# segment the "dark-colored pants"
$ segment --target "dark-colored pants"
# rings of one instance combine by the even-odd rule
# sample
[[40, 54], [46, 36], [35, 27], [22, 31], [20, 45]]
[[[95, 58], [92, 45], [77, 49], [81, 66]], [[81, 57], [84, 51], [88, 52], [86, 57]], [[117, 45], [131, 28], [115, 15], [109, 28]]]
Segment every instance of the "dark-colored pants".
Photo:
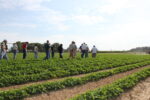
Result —
[[50, 58], [50, 51], [46, 51], [46, 57], [43, 59], [45, 60]]
[[54, 58], [55, 54], [55, 52], [50, 53], [52, 54], [52, 58]]
[[23, 49], [23, 59], [26, 59], [27, 55], [27, 53], [26, 49]]
[[96, 53], [92, 53], [92, 57], [95, 58], [96, 57]]
[[86, 50], [82, 50], [81, 58], [82, 57], [83, 58], [85, 56], [86, 52]]
[[86, 50], [85, 52], [85, 56], [87, 59], [88, 55], [88, 50]]
[[62, 53], [59, 53], [60, 58], [64, 58], [63, 57]]
[[38, 59], [38, 52], [35, 51], [34, 54], [34, 58], [37, 59]]

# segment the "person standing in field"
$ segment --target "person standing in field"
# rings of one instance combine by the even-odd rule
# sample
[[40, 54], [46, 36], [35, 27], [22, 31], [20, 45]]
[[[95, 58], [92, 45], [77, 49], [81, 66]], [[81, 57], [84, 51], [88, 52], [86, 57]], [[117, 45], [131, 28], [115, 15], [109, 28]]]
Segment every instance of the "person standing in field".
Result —
[[77, 47], [74, 41], [72, 41], [72, 42], [69, 46], [70, 58], [75, 58], [76, 54]]
[[22, 45], [23, 53], [23, 59], [26, 59], [27, 55], [27, 48], [28, 42], [24, 42]]
[[51, 53], [53, 59], [55, 55], [54, 45], [52, 45], [51, 48]]
[[86, 56], [86, 52], [87, 46], [84, 42], [81, 47], [82, 52], [81, 56], [82, 58], [86, 57], [85, 54]]
[[85, 54], [85, 58], [87, 58], [88, 57], [89, 49], [88, 45], [86, 44], [85, 43], [86, 47]]
[[95, 58], [96, 58], [97, 51], [98, 51], [96, 47], [94, 46], [96, 45], [94, 45], [91, 51], [92, 53], [92, 57]]
[[8, 60], [7, 51], [8, 51], [7, 40], [4, 40], [1, 44], [1, 54], [0, 59], [4, 59]]
[[35, 43], [34, 50], [34, 58], [37, 59], [38, 59], [38, 47]]
[[82, 43], [80, 47], [79, 48], [79, 49], [81, 53], [81, 59], [82, 57], [82, 52], [83, 54], [82, 48], [83, 44]]
[[60, 58], [63, 58], [63, 45], [61, 43], [58, 48], [58, 50]]
[[13, 59], [16, 59], [17, 53], [18, 51], [18, 47], [16, 43], [13, 43]]
[[48, 39], [44, 46], [46, 55], [47, 56], [43, 59], [46, 60], [50, 58], [50, 44]]

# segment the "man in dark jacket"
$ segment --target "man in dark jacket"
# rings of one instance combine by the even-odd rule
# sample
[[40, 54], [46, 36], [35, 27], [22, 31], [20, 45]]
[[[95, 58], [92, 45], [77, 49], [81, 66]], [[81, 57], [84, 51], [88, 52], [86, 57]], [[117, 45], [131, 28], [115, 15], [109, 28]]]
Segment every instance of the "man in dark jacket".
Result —
[[63, 54], [62, 56], [63, 50], [63, 45], [61, 43], [58, 48], [58, 53], [59, 51], [60, 58], [63, 58]]
[[48, 39], [44, 46], [46, 55], [47, 56], [43, 59], [46, 60], [50, 58], [50, 44]]

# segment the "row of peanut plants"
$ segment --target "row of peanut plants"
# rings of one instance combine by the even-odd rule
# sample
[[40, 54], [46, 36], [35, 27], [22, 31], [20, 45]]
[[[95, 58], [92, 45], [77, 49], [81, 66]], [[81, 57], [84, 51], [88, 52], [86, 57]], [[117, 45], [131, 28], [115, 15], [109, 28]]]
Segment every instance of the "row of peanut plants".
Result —
[[14, 61], [11, 61], [7, 64], [4, 60], [1, 66], [0, 64], [0, 87], [4, 87], [14, 85], [22, 84], [30, 82], [34, 82], [37, 81], [50, 79], [55, 78], [64, 77], [74, 75], [82, 74], [86, 73], [95, 72], [101, 70], [107, 69], [114, 68], [121, 66], [139, 63], [139, 62], [148, 61], [150, 60], [150, 57], [148, 56], [129, 55], [124, 55], [120, 54], [114, 55], [116, 54], [112, 54], [106, 55], [108, 54], [104, 54], [99, 56], [95, 59], [90, 58], [84, 59], [79, 58], [73, 59], [66, 59], [68, 58], [62, 59], [51, 59], [46, 61], [40, 60], [19, 60], [23, 62], [24, 63], [22, 63], [17, 60], [13, 62]]
[[[124, 92], [125, 92], [131, 89], [135, 86], [141, 81], [147, 78], [148, 77], [150, 77], [150, 68], [146, 68], [138, 72], [128, 76], [124, 78], [120, 79], [116, 81], [111, 84], [105, 86], [101, 88], [96, 89], [92, 91], [89, 91], [83, 94], [81, 94], [69, 100], [115, 100], [118, 96]], [[140, 98], [141, 100], [143, 99], [141, 98]]]
[[[32, 96], [36, 94], [46, 93], [48, 92], [57, 90], [75, 86], [85, 84], [92, 81], [96, 81], [109, 76], [123, 72], [124, 72], [137, 68], [147, 65], [149, 65], [150, 63], [150, 61], [144, 61], [146, 62], [141, 62], [136, 64], [128, 65], [112, 69], [106, 71], [100, 72], [91, 73], [82, 77], [76, 78], [67, 78], [63, 80], [51, 82], [47, 82], [40, 84], [32, 85], [25, 87], [13, 90], [4, 91], [0, 91], [0, 100], [20, 100], [26, 97]], [[94, 99], [86, 99], [89, 100], [96, 100]], [[78, 99], [81, 100], [87, 100], [85, 99]], [[105, 99], [99, 99], [102, 100], [107, 100]], [[150, 69], [149, 70], [150, 72]]]

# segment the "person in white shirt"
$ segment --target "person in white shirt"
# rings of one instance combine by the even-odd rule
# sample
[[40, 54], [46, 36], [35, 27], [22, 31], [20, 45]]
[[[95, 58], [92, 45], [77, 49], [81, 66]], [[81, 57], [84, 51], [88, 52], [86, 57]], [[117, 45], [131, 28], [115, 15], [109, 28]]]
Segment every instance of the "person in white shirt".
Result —
[[17, 54], [18, 50], [18, 47], [16, 43], [14, 43], [13, 46], [13, 59], [16, 59]]
[[95, 58], [98, 50], [97, 49], [95, 46], [96, 45], [94, 45], [91, 51], [92, 53], [92, 57]]
[[38, 46], [36, 44], [34, 47], [34, 58], [37, 59], [38, 59]]
[[81, 56], [82, 58], [86, 57], [86, 54], [87, 46], [84, 42], [81, 46], [81, 51], [82, 49], [81, 53], [82, 52]]
[[0, 59], [4, 59], [8, 60], [7, 51], [8, 51], [7, 40], [4, 40], [1, 44], [1, 54]]

